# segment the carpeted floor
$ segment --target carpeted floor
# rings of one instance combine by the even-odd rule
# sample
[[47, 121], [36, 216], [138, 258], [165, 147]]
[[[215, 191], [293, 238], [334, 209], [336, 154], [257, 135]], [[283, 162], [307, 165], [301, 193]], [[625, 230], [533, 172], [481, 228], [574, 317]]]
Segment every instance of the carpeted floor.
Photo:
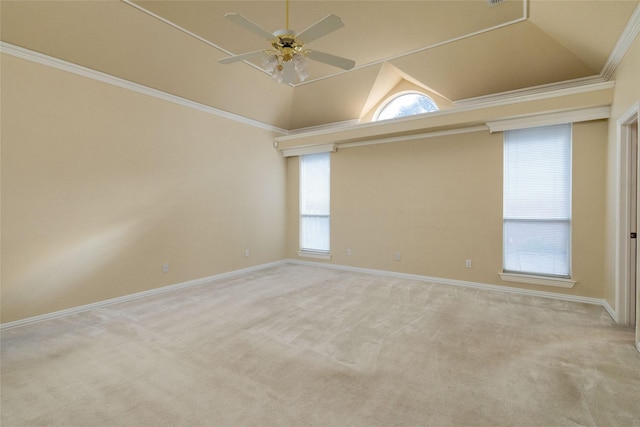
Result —
[[1, 424], [5, 426], [401, 426], [640, 426], [640, 355], [634, 347], [633, 329], [616, 326], [605, 311], [597, 306], [298, 265], [283, 265], [262, 271], [12, 329], [2, 332]]

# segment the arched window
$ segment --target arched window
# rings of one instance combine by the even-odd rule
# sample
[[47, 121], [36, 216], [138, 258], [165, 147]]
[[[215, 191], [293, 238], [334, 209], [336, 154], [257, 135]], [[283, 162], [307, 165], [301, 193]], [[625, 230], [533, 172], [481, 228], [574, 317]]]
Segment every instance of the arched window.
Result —
[[406, 93], [403, 93], [389, 100], [382, 106], [374, 117], [374, 121], [383, 120], [406, 116], [437, 111], [439, 110], [434, 101], [429, 97], [421, 93], [415, 92], [410, 92]]

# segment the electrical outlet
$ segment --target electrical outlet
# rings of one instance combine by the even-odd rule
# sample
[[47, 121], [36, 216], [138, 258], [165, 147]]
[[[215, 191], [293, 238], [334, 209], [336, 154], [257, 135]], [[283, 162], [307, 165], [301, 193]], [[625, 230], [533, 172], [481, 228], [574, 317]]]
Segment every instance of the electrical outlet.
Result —
[[251, 256], [250, 255], [250, 252], [247, 248], [244, 252], [244, 256], [247, 257]]
[[401, 253], [399, 252], [398, 251], [395, 255], [395, 259], [396, 261], [400, 261], [401, 259]]
[[347, 256], [351, 256], [351, 249], [349, 248], [347, 249], [346, 250], [346, 254]]
[[169, 264], [170, 263], [167, 262], [163, 263], [162, 268], [163, 273], [167, 273], [169, 270]]
[[467, 259], [465, 262], [465, 267], [467, 268], [471, 268], [472, 266], [472, 261], [471, 259]]

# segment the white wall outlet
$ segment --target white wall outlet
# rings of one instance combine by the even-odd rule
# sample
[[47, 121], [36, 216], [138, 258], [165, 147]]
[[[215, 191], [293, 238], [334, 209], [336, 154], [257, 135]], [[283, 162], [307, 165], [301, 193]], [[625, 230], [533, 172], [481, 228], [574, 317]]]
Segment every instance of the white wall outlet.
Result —
[[399, 252], [398, 251], [395, 255], [395, 259], [396, 261], [400, 261], [401, 259], [401, 253]]
[[465, 267], [467, 268], [471, 268], [472, 266], [472, 261], [471, 259], [467, 259], [465, 262]]
[[247, 248], [244, 252], [244, 256], [247, 257], [251, 256], [250, 255], [250, 252]]
[[163, 263], [162, 268], [163, 273], [167, 273], [169, 270], [169, 264], [170, 263], [167, 262]]
[[346, 250], [346, 254], [347, 256], [351, 256], [351, 249], [349, 248], [347, 249]]

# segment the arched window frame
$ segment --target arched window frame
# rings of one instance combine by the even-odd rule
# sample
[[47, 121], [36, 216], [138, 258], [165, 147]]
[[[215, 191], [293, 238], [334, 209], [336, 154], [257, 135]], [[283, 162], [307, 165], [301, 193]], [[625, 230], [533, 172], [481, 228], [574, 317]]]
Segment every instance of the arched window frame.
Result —
[[[383, 111], [389, 106], [400, 98], [409, 95], [418, 95], [427, 98], [436, 108], [439, 112], [439, 107], [433, 98], [426, 94], [422, 92], [412, 90], [410, 91], [405, 91], [399, 92], [391, 96], [384, 102], [380, 105], [373, 116], [373, 121], [382, 120], [379, 118]], [[392, 118], [407, 117], [411, 115], [405, 115], [403, 116], [397, 116]], [[384, 120], [388, 120], [393, 118], [383, 119]]]

